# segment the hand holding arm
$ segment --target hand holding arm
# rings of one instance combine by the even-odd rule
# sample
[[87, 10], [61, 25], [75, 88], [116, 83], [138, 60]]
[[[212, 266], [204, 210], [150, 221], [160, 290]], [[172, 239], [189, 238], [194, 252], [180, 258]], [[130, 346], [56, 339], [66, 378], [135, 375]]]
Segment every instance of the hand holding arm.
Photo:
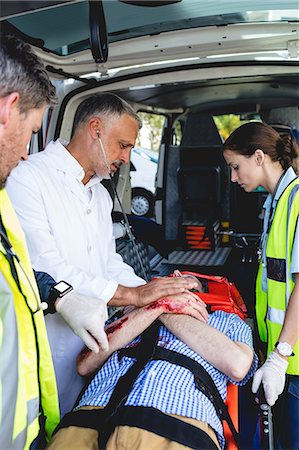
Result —
[[135, 305], [137, 307], [141, 307], [151, 303], [161, 298], [178, 294], [181, 294], [196, 287], [196, 281], [189, 278], [179, 277], [174, 278], [166, 277], [155, 279], [143, 285], [134, 288], [130, 288], [119, 285], [113, 297], [109, 302], [109, 306], [125, 306], [131, 304]]
[[112, 353], [128, 344], [138, 336], [162, 314], [166, 312], [170, 314], [189, 314], [193, 316], [198, 320], [203, 320], [206, 313], [204, 306], [194, 298], [195, 296], [189, 291], [179, 295], [161, 299], [149, 305], [139, 309], [135, 309], [127, 315], [108, 326], [105, 330], [107, 334], [109, 342], [109, 351], [101, 351], [97, 354], [89, 352], [81, 352], [77, 360], [77, 369], [80, 375], [86, 376], [92, 373], [104, 363]]

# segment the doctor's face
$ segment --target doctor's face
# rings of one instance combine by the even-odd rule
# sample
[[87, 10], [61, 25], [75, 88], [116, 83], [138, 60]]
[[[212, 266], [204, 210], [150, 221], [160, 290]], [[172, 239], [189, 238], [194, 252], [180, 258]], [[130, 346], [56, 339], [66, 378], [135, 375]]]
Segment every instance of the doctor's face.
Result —
[[[119, 169], [122, 164], [127, 164], [130, 160], [130, 153], [135, 144], [135, 143], [139, 129], [137, 122], [130, 114], [124, 114], [119, 117], [112, 116], [103, 123], [100, 132], [100, 136], [110, 169], [112, 175]], [[97, 172], [104, 178], [108, 178], [108, 173], [107, 168], [102, 150], [100, 147], [100, 143], [98, 141], [99, 153]]]

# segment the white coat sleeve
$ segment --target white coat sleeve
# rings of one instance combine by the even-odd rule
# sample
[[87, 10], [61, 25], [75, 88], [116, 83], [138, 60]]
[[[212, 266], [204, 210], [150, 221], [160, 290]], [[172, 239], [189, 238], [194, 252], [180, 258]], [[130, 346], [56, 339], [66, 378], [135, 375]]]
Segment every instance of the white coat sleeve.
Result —
[[17, 167], [10, 176], [7, 183], [7, 190], [11, 200], [19, 218], [21, 225], [25, 233], [31, 261], [34, 269], [48, 273], [57, 281], [64, 280], [71, 284], [79, 293], [99, 298], [107, 302], [112, 298], [118, 286], [118, 282], [113, 279], [103, 277], [100, 272], [96, 276], [92, 276], [75, 266], [69, 263], [58, 250], [56, 241], [51, 229], [48, 218], [41, 189], [38, 182], [38, 177], [34, 176], [34, 171], [25, 162], [21, 167]]

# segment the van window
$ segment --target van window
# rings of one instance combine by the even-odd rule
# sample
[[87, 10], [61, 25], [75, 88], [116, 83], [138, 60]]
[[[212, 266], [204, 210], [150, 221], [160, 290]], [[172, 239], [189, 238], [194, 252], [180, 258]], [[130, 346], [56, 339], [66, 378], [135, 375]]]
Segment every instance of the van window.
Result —
[[139, 111], [138, 115], [142, 121], [143, 125], [139, 133], [136, 145], [158, 153], [159, 150], [166, 117], [164, 115], [152, 113], [145, 112]]
[[225, 115], [221, 115], [213, 116], [215, 123], [222, 138], [224, 142], [225, 141], [233, 131], [243, 124], [249, 122], [253, 118], [258, 121], [259, 117], [251, 117], [245, 118], [240, 115], [236, 114], [227, 114]]
[[178, 146], [181, 144], [182, 136], [182, 125], [181, 121], [177, 120], [176, 120], [173, 127], [172, 134], [172, 140], [171, 144], [177, 146]]
[[131, 210], [134, 215], [152, 217], [154, 213], [154, 199], [156, 186], [155, 185], [156, 175], [158, 164], [159, 150], [166, 118], [164, 115], [139, 111], [138, 114], [143, 124], [136, 142], [136, 146], [131, 153], [131, 164], [130, 173], [132, 193], [131, 198]]

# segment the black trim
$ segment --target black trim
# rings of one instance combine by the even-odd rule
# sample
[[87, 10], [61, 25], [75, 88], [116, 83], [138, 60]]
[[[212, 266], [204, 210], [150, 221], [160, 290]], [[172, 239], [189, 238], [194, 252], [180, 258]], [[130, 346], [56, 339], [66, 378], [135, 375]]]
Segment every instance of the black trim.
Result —
[[[132, 406], [125, 406], [112, 418], [114, 430], [118, 426], [127, 426], [136, 427], [156, 434], [195, 450], [217, 450], [218, 448], [215, 443], [206, 432], [195, 426], [174, 417], [168, 415], [152, 407]], [[72, 426], [97, 430], [100, 438], [105, 432], [106, 415], [104, 409], [81, 410], [83, 409], [66, 414], [54, 432], [55, 434], [60, 430]], [[99, 449], [105, 449], [106, 445], [102, 440], [99, 444]]]
[[46, 65], [46, 67], [45, 67], [48, 72], [55, 74], [57, 74], [67, 79], [71, 78], [77, 81], [79, 81], [87, 85], [91, 88], [96, 82], [97, 81], [93, 78], [85, 78], [78, 76], [78, 75], [67, 72], [60, 68], [58, 69], [50, 65]]
[[126, 4], [138, 6], [143, 7], [158, 7], [167, 5], [181, 2], [182, 0], [135, 0], [118, 0], [122, 3], [126, 3]]
[[103, 4], [101, 0], [90, 0], [89, 3], [89, 16], [90, 38], [90, 47], [95, 63], [105, 63], [108, 58], [108, 36], [107, 31], [104, 11]]
[[7, 232], [3, 223], [1, 213], [0, 215], [0, 240], [6, 252], [4, 255], [9, 263], [10, 267], [11, 273], [17, 285], [18, 288], [22, 293], [20, 284], [19, 279], [14, 261], [14, 257], [11, 251], [12, 247], [8, 237]]
[[267, 257], [266, 256], [267, 274], [267, 278], [268, 278], [275, 281], [285, 283], [286, 281], [286, 260], [281, 258]]
[[96, 430], [101, 431], [101, 426], [104, 421], [104, 409], [95, 409], [85, 410], [81, 409], [83, 410], [72, 411], [64, 415], [60, 422], [54, 431], [53, 435], [57, 433], [60, 429], [66, 428], [70, 426], [75, 426], [75, 427], [92, 429]]
[[168, 439], [179, 443], [193, 449], [200, 450], [215, 450], [217, 447], [213, 440], [203, 430], [174, 417], [169, 416], [154, 408], [144, 407], [132, 407], [128, 406], [123, 408], [122, 413], [118, 419], [117, 417], [117, 425], [126, 425], [143, 429], [152, 432]]

